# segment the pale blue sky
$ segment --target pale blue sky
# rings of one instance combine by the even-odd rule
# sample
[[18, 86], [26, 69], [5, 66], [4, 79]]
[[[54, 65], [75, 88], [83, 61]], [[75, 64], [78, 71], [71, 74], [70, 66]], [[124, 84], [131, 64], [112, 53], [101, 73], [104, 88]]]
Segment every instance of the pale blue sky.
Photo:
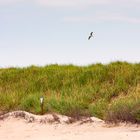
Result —
[[[118, 60], [122, 61], [135, 62], [140, 62], [140, 0], [0, 0], [0, 67], [19, 66], [40, 65], [55, 64], [53, 63], [63, 64], [67, 64], [86, 65], [99, 62], [102, 63], [107, 63]], [[95, 37], [90, 40], [87, 39], [89, 34], [92, 30], [95, 34]]]

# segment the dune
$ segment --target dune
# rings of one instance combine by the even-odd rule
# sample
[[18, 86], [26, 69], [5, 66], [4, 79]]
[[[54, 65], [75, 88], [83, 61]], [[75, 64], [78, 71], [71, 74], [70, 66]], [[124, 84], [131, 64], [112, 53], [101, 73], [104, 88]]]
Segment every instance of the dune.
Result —
[[56, 114], [48, 114], [41, 116], [22, 111], [14, 111], [16, 112], [11, 112], [0, 116], [0, 140], [12, 140], [10, 139], [19, 140], [50, 140], [94, 140], [92, 139], [101, 140], [139, 140], [140, 136], [140, 126], [138, 125], [121, 123], [117, 125], [111, 125], [107, 124], [103, 121], [95, 117], [87, 118], [83, 118], [80, 120], [76, 121], [69, 117]]

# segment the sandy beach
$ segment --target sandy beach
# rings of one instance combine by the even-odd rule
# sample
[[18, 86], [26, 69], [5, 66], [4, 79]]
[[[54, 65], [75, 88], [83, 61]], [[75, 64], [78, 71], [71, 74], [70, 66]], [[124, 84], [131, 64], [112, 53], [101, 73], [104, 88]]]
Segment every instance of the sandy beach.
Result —
[[105, 124], [104, 122], [96, 120], [92, 122], [87, 122], [83, 123], [79, 122], [75, 122], [71, 124], [61, 123], [55, 122], [51, 124], [50, 123], [30, 122], [32, 123], [26, 122], [28, 121], [22, 118], [8, 117], [6, 119], [2, 120], [0, 120], [0, 140], [12, 140], [10, 139], [17, 140], [67, 140], [95, 140], [93, 139], [100, 140], [139, 140], [140, 136], [140, 127], [137, 125], [127, 124], [121, 124], [117, 126], [110, 126]]

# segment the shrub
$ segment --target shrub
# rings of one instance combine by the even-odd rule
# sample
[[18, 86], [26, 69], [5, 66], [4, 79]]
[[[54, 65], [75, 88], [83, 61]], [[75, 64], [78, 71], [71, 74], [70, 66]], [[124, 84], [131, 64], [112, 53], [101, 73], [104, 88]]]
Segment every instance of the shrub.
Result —
[[[106, 114], [106, 120], [108, 121], [115, 122], [119, 121], [134, 122], [140, 122], [140, 91], [138, 90], [136, 90], [136, 91], [127, 96], [120, 97], [115, 100], [111, 103], [109, 108]], [[138, 86], [137, 88], [139, 88]]]

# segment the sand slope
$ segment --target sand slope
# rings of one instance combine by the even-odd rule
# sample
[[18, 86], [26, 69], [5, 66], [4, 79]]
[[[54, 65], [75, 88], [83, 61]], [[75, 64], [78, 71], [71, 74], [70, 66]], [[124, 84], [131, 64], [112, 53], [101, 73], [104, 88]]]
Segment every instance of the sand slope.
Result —
[[[32, 122], [29, 123], [27, 120], [20, 117], [14, 117], [12, 115], [0, 120], [0, 140], [51, 140], [139, 140], [140, 138], [140, 127], [136, 125], [121, 124], [121, 125], [114, 127], [110, 127], [103, 122], [98, 119], [92, 117], [92, 121], [86, 121], [84, 120], [76, 122], [70, 124], [64, 123], [65, 121], [60, 122], [56, 121], [52, 123], [36, 121]], [[62, 119], [65, 120], [67, 119]]]

